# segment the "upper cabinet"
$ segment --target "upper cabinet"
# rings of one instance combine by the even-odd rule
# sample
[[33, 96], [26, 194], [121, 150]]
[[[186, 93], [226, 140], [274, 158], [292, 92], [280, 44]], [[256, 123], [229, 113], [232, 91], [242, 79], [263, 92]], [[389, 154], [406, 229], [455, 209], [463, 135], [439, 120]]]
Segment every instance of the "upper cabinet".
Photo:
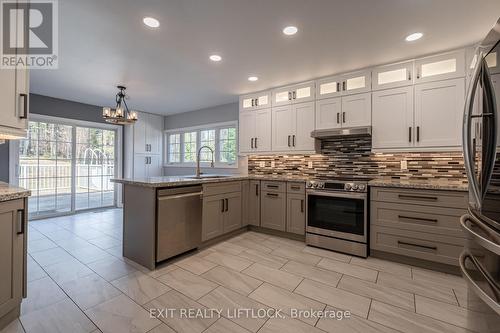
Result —
[[267, 108], [271, 107], [271, 91], [263, 91], [256, 93], [250, 94], [240, 97], [240, 110], [242, 111], [247, 110]]
[[315, 128], [314, 115], [314, 102], [303, 103], [285, 106], [280, 106], [272, 109], [272, 150], [280, 152], [295, 151], [314, 151], [314, 139], [309, 135]]
[[315, 97], [315, 86], [313, 81], [303, 83], [285, 87], [277, 88], [272, 91], [272, 107], [278, 106], [287, 105], [305, 102], [314, 101]]
[[239, 153], [249, 153], [266, 152], [271, 151], [271, 125], [272, 117], [270, 108], [252, 111], [252, 110], [240, 112], [239, 117]]
[[400, 87], [412, 85], [414, 81], [413, 73], [414, 71], [414, 61], [408, 61], [395, 64], [380, 66], [373, 69], [372, 74], [372, 89], [377, 90]]
[[421, 83], [441, 80], [461, 77], [465, 76], [465, 50], [459, 50], [453, 52], [417, 59], [415, 63], [416, 72], [415, 83]]
[[371, 72], [367, 70], [347, 74], [334, 76], [317, 80], [316, 83], [316, 93], [317, 99], [330, 98], [345, 95], [367, 92], [371, 91]]

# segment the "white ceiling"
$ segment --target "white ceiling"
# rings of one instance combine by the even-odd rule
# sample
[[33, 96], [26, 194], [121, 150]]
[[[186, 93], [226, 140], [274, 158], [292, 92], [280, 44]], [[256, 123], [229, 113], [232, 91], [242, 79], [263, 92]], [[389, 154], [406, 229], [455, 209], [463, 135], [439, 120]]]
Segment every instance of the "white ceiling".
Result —
[[[238, 95], [249, 92], [373, 65], [385, 63], [462, 46], [481, 40], [500, 16], [500, 1], [493, 0], [167, 0], [60, 0], [59, 5], [59, 70], [31, 70], [31, 92], [103, 106], [112, 106], [117, 84], [125, 84], [131, 97], [128, 103], [131, 108], [165, 115], [193, 110], [237, 101]], [[145, 27], [142, 22], [144, 15], [160, 19], [161, 25], [156, 31]], [[416, 31], [424, 32], [424, 38], [414, 43], [404, 42], [404, 36]], [[300, 30], [294, 37], [285, 37], [280, 30], [287, 25], [296, 25]], [[219, 63], [210, 62], [207, 57], [213, 53], [220, 54], [224, 59]], [[248, 82], [247, 77], [251, 74], [261, 78], [256, 82]]]

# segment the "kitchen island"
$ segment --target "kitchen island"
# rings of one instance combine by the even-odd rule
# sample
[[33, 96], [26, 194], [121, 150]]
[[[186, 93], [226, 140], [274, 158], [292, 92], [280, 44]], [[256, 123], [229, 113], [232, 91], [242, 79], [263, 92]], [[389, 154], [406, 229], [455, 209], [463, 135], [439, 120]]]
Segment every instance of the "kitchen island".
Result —
[[[125, 179], [113, 179], [112, 181], [123, 185], [124, 218], [123, 239], [123, 256], [152, 270], [162, 261], [215, 240], [219, 237], [240, 232], [247, 229], [249, 225], [260, 226], [261, 213], [266, 218], [262, 221], [277, 220], [281, 221], [279, 225], [262, 224], [263, 227], [280, 231], [299, 230], [302, 234], [305, 227], [305, 215], [293, 220], [294, 226], [285, 226], [287, 209], [285, 192], [275, 191], [274, 187], [285, 189], [285, 183], [301, 183], [305, 185], [306, 178], [281, 176], [258, 176], [236, 175], [229, 176], [203, 175], [201, 179], [190, 176], [160, 177]], [[267, 195], [264, 201], [269, 203], [261, 208], [261, 180], [264, 186], [271, 186], [272, 195]], [[305, 200], [305, 191], [301, 195]], [[296, 206], [295, 201], [289, 207]], [[267, 193], [263, 187], [262, 193]]]

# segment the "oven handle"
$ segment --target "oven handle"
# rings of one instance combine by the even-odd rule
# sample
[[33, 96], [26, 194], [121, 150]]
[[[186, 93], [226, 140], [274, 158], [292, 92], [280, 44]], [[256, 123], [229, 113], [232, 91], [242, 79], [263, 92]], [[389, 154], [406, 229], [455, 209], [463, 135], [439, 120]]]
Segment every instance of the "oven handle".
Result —
[[306, 193], [308, 197], [311, 196], [319, 196], [330, 197], [347, 198], [362, 199], [366, 200], [367, 198], [367, 193], [351, 192], [328, 192], [314, 191], [308, 190]]

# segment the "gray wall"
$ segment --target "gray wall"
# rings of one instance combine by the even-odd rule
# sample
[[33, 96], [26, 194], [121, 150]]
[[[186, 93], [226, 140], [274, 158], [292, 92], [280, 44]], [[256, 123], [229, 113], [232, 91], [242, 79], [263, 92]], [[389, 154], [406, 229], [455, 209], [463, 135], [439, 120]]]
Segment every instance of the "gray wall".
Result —
[[[55, 98], [34, 94], [30, 94], [30, 113], [58, 117], [86, 121], [104, 123], [102, 116], [102, 107], [81, 103]], [[0, 145], [0, 181], [7, 182], [9, 181], [9, 153], [8, 142]]]
[[[232, 103], [183, 113], [166, 116], [165, 119], [164, 126], [165, 130], [197, 126], [215, 123], [231, 121], [238, 121], [239, 115], [239, 107], [238, 103]], [[240, 168], [203, 168], [203, 173], [218, 174], [231, 174], [247, 172], [246, 158], [240, 158], [239, 160]], [[179, 175], [191, 175], [195, 173], [194, 168], [178, 167], [164, 167], [164, 175], [168, 176]]]

